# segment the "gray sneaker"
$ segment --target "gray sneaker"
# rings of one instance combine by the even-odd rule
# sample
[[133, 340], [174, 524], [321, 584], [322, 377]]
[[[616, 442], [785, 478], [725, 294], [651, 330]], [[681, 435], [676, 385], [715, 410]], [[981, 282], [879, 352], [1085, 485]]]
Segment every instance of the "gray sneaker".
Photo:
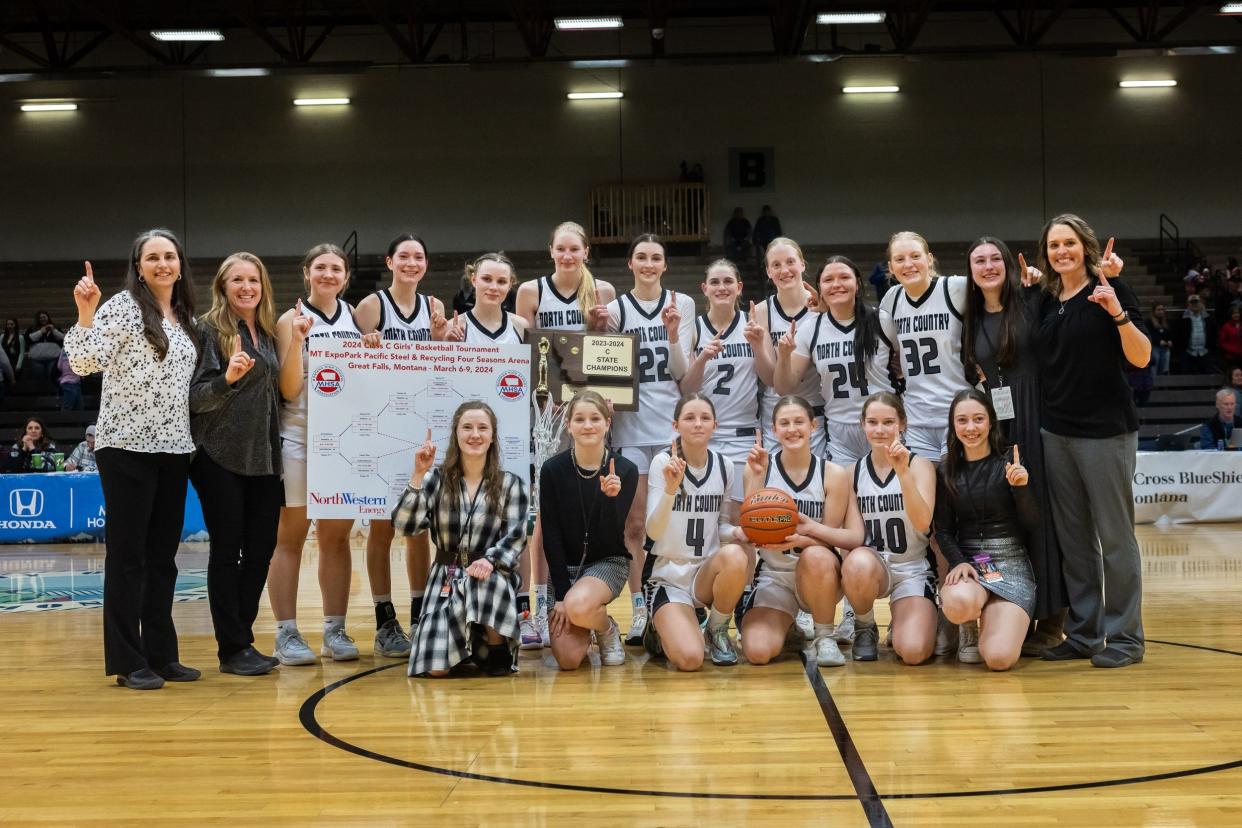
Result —
[[325, 632], [320, 654], [325, 657], [330, 657], [335, 661], [349, 661], [358, 659], [359, 651], [352, 637], [347, 634], [344, 627], [333, 627]]
[[846, 600], [841, 624], [837, 625], [833, 636], [838, 644], [849, 645], [853, 639], [855, 627], [855, 613]]
[[391, 658], [405, 658], [409, 656], [411, 648], [411, 640], [396, 619], [390, 619], [377, 630], [374, 639], [374, 653], [379, 656]]
[[287, 633], [278, 633], [275, 643], [275, 656], [281, 665], [292, 666], [308, 665], [317, 663], [318, 659], [297, 630]]
[[959, 627], [947, 621], [942, 611], [937, 611], [937, 626], [934, 655], [939, 656], [953, 655], [957, 652], [959, 641]]
[[978, 664], [983, 662], [978, 646], [979, 632], [978, 621], [959, 625], [959, 641], [957, 653], [957, 658], [959, 662], [967, 664]]
[[802, 633], [807, 640], [814, 638], [814, 622], [810, 613], [803, 611], [799, 611], [795, 619], [795, 624]]
[[709, 627], [706, 631], [710, 658], [713, 664], [720, 666], [728, 666], [735, 665], [739, 659], [728, 632], [728, 626], [727, 622], [716, 627]]
[[814, 643], [817, 665], [821, 667], [832, 667], [844, 665], [845, 659], [835, 639], [829, 634], [816, 639]]
[[878, 629], [875, 623], [867, 624], [855, 621], [855, 633], [852, 646], [852, 658], [856, 661], [876, 661], [878, 656]]

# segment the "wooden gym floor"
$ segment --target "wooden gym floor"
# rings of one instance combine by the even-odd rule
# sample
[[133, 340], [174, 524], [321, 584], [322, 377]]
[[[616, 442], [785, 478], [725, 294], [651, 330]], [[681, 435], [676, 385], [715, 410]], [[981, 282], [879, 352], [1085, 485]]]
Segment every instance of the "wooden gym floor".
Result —
[[[425, 825], [1146, 825], [1242, 825], [1242, 524], [1139, 529], [1144, 558], [1147, 657], [1142, 665], [1115, 671], [1026, 660], [1006, 675], [944, 659], [920, 668], [900, 667], [884, 649], [879, 662], [819, 670], [790, 655], [767, 667], [706, 668], [696, 675], [677, 674], [632, 648], [624, 665], [557, 672], [549, 654], [523, 653], [519, 675], [498, 679], [410, 680], [402, 663], [370, 656], [373, 615], [358, 541], [349, 626], [364, 654], [358, 662], [291, 668], [253, 680], [217, 673], [206, 600], [187, 600], [176, 607], [184, 662], [204, 670], [204, 680], [144, 694], [115, 687], [101, 674], [101, 617], [95, 607], [0, 613], [0, 735], [7, 743], [0, 825], [162, 823]], [[0, 571], [12, 584], [31, 573], [76, 572], [79, 586], [103, 564], [101, 545], [0, 547]], [[320, 642], [314, 544], [305, 554], [301, 596], [302, 629], [313, 647]], [[191, 571], [205, 566], [206, 549], [193, 543], [182, 548], [186, 599], [203, 592]], [[271, 614], [264, 600], [258, 625], [260, 649], [271, 652]], [[623, 630], [629, 623], [628, 597], [614, 607]]]

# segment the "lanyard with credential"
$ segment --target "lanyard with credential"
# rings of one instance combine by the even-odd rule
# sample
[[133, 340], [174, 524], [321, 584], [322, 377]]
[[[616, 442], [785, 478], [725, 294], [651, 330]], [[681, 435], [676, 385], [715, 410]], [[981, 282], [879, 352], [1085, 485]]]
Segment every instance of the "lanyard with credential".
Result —
[[998, 359], [998, 350], [992, 340], [983, 320], [980, 320], [979, 330], [983, 335], [992, 353], [993, 361], [996, 366], [998, 385], [988, 391], [998, 420], [1010, 420], [1015, 418], [1015, 411], [1011, 388], [1006, 384], [1003, 374], [1003, 370]]

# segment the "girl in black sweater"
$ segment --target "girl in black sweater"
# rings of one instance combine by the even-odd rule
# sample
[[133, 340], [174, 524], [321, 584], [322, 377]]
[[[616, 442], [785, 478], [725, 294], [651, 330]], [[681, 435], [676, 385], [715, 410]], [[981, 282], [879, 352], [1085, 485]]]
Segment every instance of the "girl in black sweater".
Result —
[[1020, 464], [1019, 447], [1015, 442], [1011, 455], [1002, 452], [996, 414], [987, 395], [975, 389], [958, 392], [950, 408], [948, 450], [938, 472], [934, 525], [941, 551], [951, 567], [941, 590], [942, 609], [950, 622], [958, 624], [979, 620], [978, 652], [990, 670], [1005, 671], [1017, 663], [1035, 606], [1036, 586], [1024, 539], [1038, 524], [1040, 511], [1027, 469]]
[[562, 670], [578, 669], [591, 646], [592, 633], [598, 643], [602, 664], [612, 666], [623, 664], [625, 656], [618, 626], [607, 613], [607, 607], [622, 591], [628, 576], [630, 556], [625, 547], [623, 528], [639, 482], [636, 465], [605, 446], [612, 419], [608, 404], [596, 391], [581, 391], [569, 402], [565, 416], [572, 447], [546, 461], [540, 471], [540, 509], [543, 533], [543, 547], [548, 565], [553, 597], [548, 621], [553, 654]]

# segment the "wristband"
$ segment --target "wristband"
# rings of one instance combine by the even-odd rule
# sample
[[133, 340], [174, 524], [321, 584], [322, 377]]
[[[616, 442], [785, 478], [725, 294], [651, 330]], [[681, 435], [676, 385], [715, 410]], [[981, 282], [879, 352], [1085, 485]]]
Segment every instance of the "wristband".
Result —
[[1130, 322], [1128, 314], [1124, 309], [1119, 316], [1112, 317], [1112, 319], [1118, 327], [1122, 327]]

